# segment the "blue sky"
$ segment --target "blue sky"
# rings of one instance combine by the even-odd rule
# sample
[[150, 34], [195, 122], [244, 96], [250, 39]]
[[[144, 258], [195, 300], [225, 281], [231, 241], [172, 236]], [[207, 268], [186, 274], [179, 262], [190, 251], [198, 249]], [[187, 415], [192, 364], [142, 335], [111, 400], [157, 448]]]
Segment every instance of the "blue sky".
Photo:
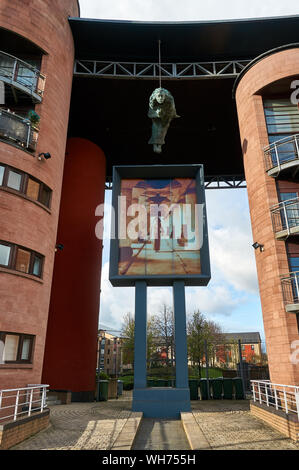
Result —
[[[259, 331], [264, 340], [264, 331], [257, 279], [254, 251], [246, 189], [225, 189], [223, 190], [207, 190], [206, 195], [212, 277], [208, 287], [186, 288], [186, 297], [187, 311], [191, 313], [196, 309], [200, 309], [208, 318], [219, 323], [225, 332]], [[274, 0], [253, 0], [249, 2], [244, 0], [211, 0], [204, 2], [197, 0], [186, 0], [182, 1], [162, 0], [80, 0], [81, 17], [149, 21], [183, 21], [214, 20], [295, 15], [299, 13], [298, 1], [288, 0], [281, 2]], [[128, 311], [134, 312], [134, 288], [113, 288], [108, 279], [109, 239], [109, 210], [107, 210], [103, 257], [103, 264], [101, 292], [100, 324], [120, 330], [123, 316]], [[149, 288], [148, 297], [148, 313], [155, 313], [163, 302], [172, 305], [172, 293], [170, 288]], [[107, 203], [111, 194], [107, 192]]]

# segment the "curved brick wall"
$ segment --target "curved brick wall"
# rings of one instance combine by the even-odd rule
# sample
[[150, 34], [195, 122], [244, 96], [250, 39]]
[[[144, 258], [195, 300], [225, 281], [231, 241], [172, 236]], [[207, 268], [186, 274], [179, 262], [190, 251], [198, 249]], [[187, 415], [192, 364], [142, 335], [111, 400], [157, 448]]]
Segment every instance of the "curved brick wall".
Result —
[[44, 51], [41, 72], [47, 76], [43, 101], [35, 108], [40, 117], [40, 130], [36, 155], [41, 152], [51, 152], [51, 160], [40, 162], [31, 155], [8, 144], [0, 141], [0, 161], [20, 169], [34, 176], [46, 184], [53, 190], [51, 209], [51, 213], [28, 200], [0, 190], [0, 238], [37, 251], [45, 256], [44, 273], [42, 282], [1, 271], [0, 304], [0, 331], [24, 333], [36, 335], [33, 366], [0, 365], [0, 388], [20, 387], [30, 383], [40, 383], [52, 277], [63, 171], [73, 70], [74, 50], [72, 34], [68, 22], [68, 16], [78, 16], [78, 0], [1, 0], [0, 5], [0, 26], [28, 39]]
[[276, 53], [264, 58], [247, 71], [240, 81], [236, 91], [236, 99], [247, 186], [253, 235], [253, 240], [264, 245], [264, 253], [257, 250], [255, 252], [268, 356], [269, 361], [270, 375], [272, 382], [292, 385], [299, 384], [299, 364], [292, 364], [289, 357], [293, 351], [290, 346], [293, 340], [299, 340], [298, 329], [295, 315], [285, 311], [280, 280], [280, 275], [287, 273], [289, 270], [285, 245], [283, 241], [276, 240], [272, 227], [270, 207], [278, 202], [275, 180], [267, 175], [265, 169], [263, 148], [269, 144], [264, 114], [262, 98], [259, 93], [262, 88], [280, 79], [294, 76], [299, 74], [299, 49], [295, 48]]
[[72, 401], [94, 401], [96, 362], [101, 273], [102, 241], [96, 237], [95, 230], [98, 219], [95, 215], [96, 207], [104, 202], [104, 188], [106, 176], [106, 159], [101, 149], [87, 139], [72, 138], [68, 140], [67, 146], [57, 242], [64, 245], [63, 250], [57, 252], [55, 261], [43, 373], [43, 383], [50, 384], [50, 389], [72, 391]]

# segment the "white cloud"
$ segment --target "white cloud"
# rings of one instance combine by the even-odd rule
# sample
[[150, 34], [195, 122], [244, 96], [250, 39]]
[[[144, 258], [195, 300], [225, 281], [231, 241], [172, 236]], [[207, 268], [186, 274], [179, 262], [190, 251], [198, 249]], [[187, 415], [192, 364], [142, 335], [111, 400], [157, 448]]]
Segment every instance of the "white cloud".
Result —
[[[186, 287], [186, 309], [189, 314], [198, 309], [208, 316], [233, 317], [235, 311], [241, 308], [248, 312], [248, 304], [255, 299], [256, 305], [255, 309], [260, 313], [256, 271], [249, 216], [247, 193], [244, 189], [227, 190], [206, 190], [207, 211], [209, 227], [209, 238], [212, 278], [207, 287]], [[124, 315], [129, 311], [134, 315], [134, 288], [120, 287], [113, 287], [108, 279], [108, 255], [109, 249], [108, 236], [104, 241], [104, 245], [101, 296], [100, 323], [119, 329]], [[162, 304], [172, 305], [173, 301], [171, 288], [164, 287], [156, 288], [148, 288], [148, 314], [154, 314], [158, 312]], [[241, 332], [244, 321], [237, 317], [235, 321]], [[105, 227], [109, 225], [110, 214], [106, 214]], [[110, 193], [105, 199], [109, 203]]]
[[298, 4], [297, 0], [284, 0], [284, 2], [279, 2], [276, 0], [252, 0], [248, 2], [237, 0], [210, 0], [207, 2], [196, 0], [177, 1], [169, 0], [85, 0], [80, 0], [81, 13], [81, 17], [85, 17], [105, 19], [118, 19], [148, 21], [180, 21], [213, 20], [262, 17], [292, 15], [298, 14]]

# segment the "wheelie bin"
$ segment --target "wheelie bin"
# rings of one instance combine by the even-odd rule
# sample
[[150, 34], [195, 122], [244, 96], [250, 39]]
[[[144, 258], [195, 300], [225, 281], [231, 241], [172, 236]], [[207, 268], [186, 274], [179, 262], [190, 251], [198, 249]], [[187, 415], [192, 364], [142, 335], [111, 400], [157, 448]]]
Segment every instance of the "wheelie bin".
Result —
[[98, 384], [98, 388], [97, 401], [107, 401], [108, 399], [108, 387], [109, 381], [107, 380], [99, 380], [97, 386]]
[[233, 397], [233, 382], [232, 378], [223, 378], [223, 398], [226, 399], [232, 399]]
[[221, 377], [222, 378], [210, 379], [210, 383], [212, 388], [212, 395], [213, 399], [220, 399], [222, 398], [223, 382], [223, 378]]
[[198, 400], [198, 380], [196, 379], [190, 379], [189, 382], [190, 396], [190, 400]]
[[209, 398], [208, 387], [208, 382], [206, 378], [201, 378], [199, 382], [200, 390], [201, 400], [207, 400]]

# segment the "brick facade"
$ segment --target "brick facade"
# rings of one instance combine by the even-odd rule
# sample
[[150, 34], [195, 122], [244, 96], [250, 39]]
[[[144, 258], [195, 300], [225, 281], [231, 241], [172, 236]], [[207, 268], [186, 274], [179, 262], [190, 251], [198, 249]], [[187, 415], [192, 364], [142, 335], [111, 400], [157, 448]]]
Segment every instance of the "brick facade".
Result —
[[[78, 0], [13, 0], [2, 0], [0, 7], [0, 26], [31, 41], [43, 52], [41, 71], [47, 78], [42, 102], [34, 107], [40, 118], [40, 129], [37, 149], [34, 156], [5, 142], [0, 141], [0, 161], [30, 174], [49, 186], [53, 192], [51, 210], [48, 211], [29, 200], [0, 189], [0, 220], [6, 223], [1, 225], [0, 239], [17, 244], [38, 252], [45, 257], [43, 278], [41, 279], [10, 272], [0, 268], [1, 283], [0, 292], [0, 331], [31, 334], [35, 336], [33, 365], [0, 365], [0, 389], [26, 386], [29, 383], [40, 383], [43, 359], [54, 259], [63, 172], [73, 70], [74, 52], [73, 38], [68, 22], [68, 16], [78, 16]], [[52, 158], [46, 161], [38, 161], [37, 154], [50, 151]], [[5, 52], [5, 44], [1, 46]]]
[[265, 170], [263, 148], [269, 144], [262, 98], [262, 89], [268, 85], [287, 77], [291, 77], [299, 74], [299, 48], [294, 48], [272, 54], [259, 61], [244, 74], [239, 83], [236, 92], [236, 98], [240, 132], [243, 152], [253, 236], [253, 241], [264, 245], [264, 252], [255, 251], [267, 349], [271, 381], [289, 385], [299, 384], [299, 364], [293, 364], [290, 359], [292, 342], [299, 339], [298, 327], [295, 315], [286, 312], [283, 300], [280, 276], [289, 272], [288, 262], [285, 243], [276, 239], [273, 231], [270, 211], [270, 207], [278, 203], [278, 198], [275, 180], [268, 175]]

